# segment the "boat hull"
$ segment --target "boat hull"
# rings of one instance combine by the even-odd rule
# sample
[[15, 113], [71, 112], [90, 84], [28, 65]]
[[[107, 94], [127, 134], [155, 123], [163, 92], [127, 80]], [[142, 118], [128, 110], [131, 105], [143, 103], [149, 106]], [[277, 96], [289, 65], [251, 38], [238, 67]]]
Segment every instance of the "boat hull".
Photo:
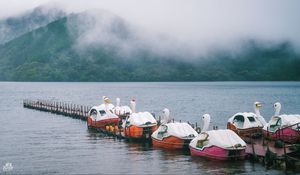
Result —
[[177, 137], [173, 136], [168, 136], [170, 137], [166, 137], [161, 140], [157, 139], [153, 137], [152, 138], [152, 142], [154, 147], [158, 147], [168, 149], [174, 150], [181, 149], [187, 149], [189, 148], [189, 144], [191, 140], [192, 139], [181, 139]]
[[229, 121], [227, 124], [227, 129], [229, 129], [233, 131], [238, 135], [243, 138], [248, 137], [257, 137], [262, 136], [262, 127], [255, 127], [242, 129], [238, 128], [231, 123]]
[[96, 121], [94, 120], [90, 117], [88, 117], [88, 119], [87, 123], [88, 127], [97, 128], [97, 129], [101, 129], [105, 130], [106, 128], [106, 126], [118, 126], [120, 119], [118, 118], [113, 118], [107, 119]]
[[219, 160], [244, 160], [246, 155], [245, 150], [245, 149], [228, 150], [226, 149], [215, 146], [206, 147], [201, 150], [190, 146], [190, 151], [192, 156], [196, 156], [205, 157], [210, 159]]
[[125, 138], [134, 139], [145, 139], [150, 140], [151, 138], [152, 133], [157, 129], [157, 125], [146, 127], [139, 127], [134, 125], [130, 125], [132, 126], [126, 127], [125, 128], [124, 132]]
[[288, 128], [282, 128], [284, 129], [279, 129], [274, 132], [263, 130], [263, 133], [265, 137], [275, 139], [279, 139], [285, 142], [291, 143], [300, 142], [300, 131], [294, 130], [296, 129]]

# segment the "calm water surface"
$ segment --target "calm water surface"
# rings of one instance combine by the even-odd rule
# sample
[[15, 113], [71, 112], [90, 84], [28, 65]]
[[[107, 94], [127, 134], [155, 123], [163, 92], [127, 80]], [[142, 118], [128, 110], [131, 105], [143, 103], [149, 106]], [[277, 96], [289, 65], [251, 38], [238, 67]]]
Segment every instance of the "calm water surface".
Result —
[[222, 162], [190, 157], [188, 153], [169, 151], [152, 148], [150, 144], [133, 143], [117, 140], [87, 130], [86, 122], [58, 115], [22, 108], [22, 99], [43, 99], [56, 100], [91, 106], [102, 103], [101, 99], [103, 95], [110, 97], [113, 102], [116, 97], [120, 97], [122, 104], [128, 105], [132, 98], [137, 99], [137, 111], [149, 111], [161, 116], [161, 110], [166, 107], [170, 109], [172, 117], [178, 120], [200, 123], [200, 117], [205, 113], [211, 114], [213, 124], [225, 129], [228, 118], [237, 112], [253, 111], [253, 101], [263, 102], [262, 114], [268, 121], [273, 113], [272, 104], [277, 101], [282, 102], [282, 113], [300, 113], [300, 82], [206, 82], [184, 83], [28, 83], [0, 82], [0, 175], [6, 162], [12, 162], [14, 169], [9, 174], [97, 174], [101, 173], [108, 174], [211, 174], [283, 174], [282, 170], [268, 170], [258, 163], [252, 163], [248, 161], [240, 162]]

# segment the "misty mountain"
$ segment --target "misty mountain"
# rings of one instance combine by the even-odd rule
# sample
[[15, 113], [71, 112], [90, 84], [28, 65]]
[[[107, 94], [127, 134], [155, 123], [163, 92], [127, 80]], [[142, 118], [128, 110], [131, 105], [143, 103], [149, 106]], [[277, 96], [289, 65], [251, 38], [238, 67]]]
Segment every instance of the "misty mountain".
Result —
[[[158, 53], [159, 41], [155, 45], [142, 36], [139, 29], [130, 24], [120, 17], [105, 11], [88, 11], [82, 13], [74, 14], [52, 21], [46, 25], [26, 33], [0, 46], [0, 80], [5, 81], [204, 81], [273, 80], [300, 80], [300, 55], [295, 52], [292, 45], [287, 41], [272, 44], [271, 46], [265, 47], [261, 41], [253, 40], [247, 40], [241, 43], [242, 50], [234, 54], [226, 50], [216, 50], [205, 56], [200, 56], [190, 59], [188, 54], [175, 54], [171, 51], [162, 53]], [[175, 43], [169, 47], [175, 47]], [[157, 38], [150, 38], [154, 40]]]
[[65, 12], [60, 9], [56, 7], [46, 6], [39, 6], [32, 10], [19, 15], [14, 17], [10, 17], [5, 19], [0, 20], [0, 45], [20, 36], [26, 33], [45, 25], [49, 24], [49, 23], [58, 19], [66, 15]]

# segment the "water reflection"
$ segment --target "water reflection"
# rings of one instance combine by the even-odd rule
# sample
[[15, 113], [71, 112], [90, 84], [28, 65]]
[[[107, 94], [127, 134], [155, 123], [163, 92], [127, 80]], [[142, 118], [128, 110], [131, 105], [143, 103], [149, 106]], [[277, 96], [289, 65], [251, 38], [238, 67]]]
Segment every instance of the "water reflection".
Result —
[[91, 129], [87, 129], [88, 132], [87, 133], [88, 140], [98, 140], [102, 139], [109, 136], [106, 135], [106, 134], [99, 132], [96, 130]]
[[201, 157], [191, 157], [191, 162], [195, 163], [198, 166], [196, 167], [203, 170], [201, 171], [203, 171], [209, 174], [240, 174], [245, 172], [245, 169], [247, 169], [245, 166], [245, 161], [223, 161], [213, 160]]
[[[182, 167], [189, 168], [193, 167], [193, 169], [190, 169], [186, 172], [192, 173], [196, 173], [197, 169], [208, 174], [224, 174], [245, 173], [247, 168], [244, 161], [230, 161], [232, 162], [216, 161], [199, 157], [191, 157], [189, 150], [170, 150], [159, 148], [153, 147], [152, 142], [132, 142], [121, 139], [114, 138], [105, 134], [99, 132], [95, 130], [87, 130], [88, 134], [87, 136], [89, 140], [100, 140], [104, 142], [114, 142], [123, 145], [117, 148], [121, 149], [124, 155], [127, 159], [127, 165], [129, 159], [132, 164], [126, 166], [129, 168], [130, 166], [131, 171], [136, 172], [152, 173], [156, 170], [146, 169], [142, 169], [136, 165], [143, 163], [147, 163], [157, 168], [157, 170], [160, 170], [159, 173], [168, 173], [177, 171], [182, 172]], [[177, 164], [182, 164], [178, 168]], [[95, 141], [90, 143], [96, 143]]]
[[[131, 173], [160, 173], [158, 174], [165, 173], [179, 173], [177, 172], [192, 174], [199, 173], [199, 172], [207, 174], [243, 174], [251, 172], [262, 171], [260, 163], [253, 163], [249, 161], [228, 161], [230, 162], [213, 160], [201, 157], [191, 157], [189, 150], [169, 150], [161, 148], [153, 147], [152, 143], [148, 141], [134, 141], [134, 142], [123, 139], [116, 138], [92, 129], [87, 129], [87, 138], [91, 144], [99, 144], [98, 140], [103, 144], [101, 148], [107, 152], [113, 153], [106, 157], [107, 161], [115, 159], [112, 157], [118, 156], [120, 163], [117, 168], [121, 168], [123, 163], [127, 165], [123, 168], [124, 172]], [[279, 171], [271, 170], [272, 174], [277, 173]], [[155, 166], [155, 169], [150, 168]], [[105, 148], [109, 146], [109, 149]]]

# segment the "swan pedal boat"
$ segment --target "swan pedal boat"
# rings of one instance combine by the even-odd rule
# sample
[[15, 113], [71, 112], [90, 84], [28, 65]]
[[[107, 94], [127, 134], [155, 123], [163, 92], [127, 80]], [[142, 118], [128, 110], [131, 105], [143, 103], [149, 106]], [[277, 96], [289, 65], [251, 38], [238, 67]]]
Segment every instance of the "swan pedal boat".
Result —
[[118, 126], [120, 120], [118, 116], [116, 114], [112, 113], [112, 109], [114, 108], [114, 105], [110, 103], [109, 97], [103, 96], [103, 104], [99, 105], [100, 106], [95, 106], [90, 109], [87, 122], [88, 128], [92, 128], [106, 130], [108, 126], [109, 127], [113, 127]]
[[231, 130], [210, 130], [212, 131], [207, 131], [199, 134], [197, 138], [193, 139], [190, 144], [190, 151], [192, 156], [199, 156], [217, 160], [242, 160], [245, 158], [246, 154], [245, 150], [246, 148], [246, 144], [236, 133]]
[[106, 126], [118, 126], [120, 120], [118, 116], [112, 113], [110, 110], [114, 108], [114, 105], [110, 104], [100, 104], [102, 105], [92, 107], [89, 112], [89, 114], [87, 124], [89, 128], [103, 129], [104, 131], [106, 128]]
[[130, 139], [145, 139], [149, 140], [151, 139], [151, 135], [157, 128], [157, 122], [155, 118], [148, 112], [139, 112], [137, 113], [133, 113], [128, 117], [127, 117], [125, 122], [124, 123], [125, 126], [123, 126], [124, 130], [124, 137]]
[[191, 142], [189, 145], [191, 156], [199, 156], [217, 160], [243, 160], [246, 155], [246, 143], [233, 131], [228, 129], [222, 130], [214, 130], [206, 131], [209, 127], [210, 117], [207, 113], [202, 117], [204, 125], [202, 132], [195, 138]]
[[292, 143], [300, 142], [300, 115], [288, 115], [285, 114], [277, 116], [273, 116], [269, 122], [265, 125], [263, 129], [263, 133], [265, 137], [275, 139], [279, 139], [285, 142]]
[[300, 115], [298, 114], [289, 114], [291, 115], [284, 114], [280, 115], [281, 105], [278, 101], [273, 106], [275, 110], [275, 114], [271, 118], [269, 122], [263, 127], [263, 133], [265, 137], [275, 139], [279, 139], [285, 142], [292, 143], [300, 142]]
[[260, 115], [260, 111], [259, 110], [262, 106], [263, 105], [259, 102], [254, 102], [254, 105], [253, 105], [255, 113], [249, 112], [241, 112], [237, 113], [230, 118], [229, 119], [227, 123], [227, 129], [233, 130], [236, 133], [241, 137], [243, 138], [252, 137], [258, 137], [262, 136], [262, 129], [263, 127], [266, 123], [265, 119]]
[[227, 130], [228, 129], [232, 130], [241, 137], [258, 137], [262, 135], [262, 132], [263, 124], [257, 119], [256, 114], [249, 112], [245, 112], [241, 113], [237, 113], [232, 117], [228, 120], [227, 126]]
[[122, 127], [124, 130], [124, 137], [128, 139], [143, 140], [151, 140], [151, 136], [153, 132], [157, 129], [157, 122], [153, 115], [148, 112], [135, 112], [136, 110], [136, 104], [135, 100], [131, 100], [130, 104], [131, 106], [132, 113], [128, 116], [126, 118], [122, 125]]
[[120, 98], [116, 98], [116, 105], [112, 110], [112, 112], [118, 116], [119, 116], [120, 119], [126, 119], [126, 117], [130, 115], [132, 112], [132, 111], [129, 106], [120, 106]]
[[187, 123], [180, 123], [174, 122], [176, 123], [169, 123], [161, 125], [152, 135], [152, 140], [153, 146], [168, 149], [188, 149], [190, 141], [195, 138], [199, 134]]

